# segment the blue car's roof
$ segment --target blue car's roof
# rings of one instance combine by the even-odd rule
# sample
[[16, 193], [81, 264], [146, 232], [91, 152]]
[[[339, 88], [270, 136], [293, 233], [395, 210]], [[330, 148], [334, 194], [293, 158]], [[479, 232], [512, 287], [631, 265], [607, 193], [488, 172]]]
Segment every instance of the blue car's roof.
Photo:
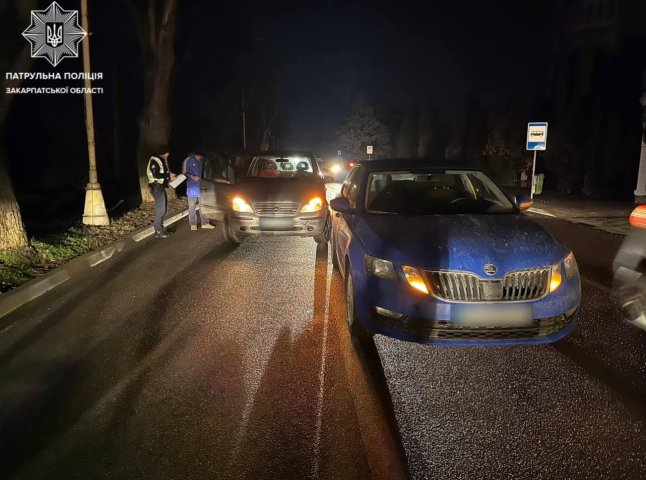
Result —
[[425, 159], [381, 159], [377, 160], [363, 160], [358, 163], [369, 172], [374, 171], [415, 169], [457, 169], [480, 170], [480, 169], [461, 162], [454, 162], [445, 160], [440, 161]]

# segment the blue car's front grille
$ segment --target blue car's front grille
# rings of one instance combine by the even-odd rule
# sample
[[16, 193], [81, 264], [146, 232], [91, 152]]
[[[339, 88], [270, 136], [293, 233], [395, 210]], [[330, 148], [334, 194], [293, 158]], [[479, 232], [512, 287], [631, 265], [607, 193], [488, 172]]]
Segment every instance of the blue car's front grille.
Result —
[[544, 268], [542, 269], [526, 270], [507, 273], [503, 280], [503, 300], [530, 300], [542, 297], [547, 291], [550, 278], [550, 268]]
[[402, 321], [375, 314], [376, 319], [385, 325], [425, 339], [487, 340], [523, 339], [544, 337], [554, 334], [567, 326], [572, 319], [574, 313], [536, 320], [528, 327], [509, 328], [489, 327], [471, 328], [463, 328], [444, 321], [436, 321], [430, 322], [426, 320], [412, 317], [405, 317]]
[[511, 301], [534, 300], [542, 297], [547, 291], [550, 274], [550, 268], [536, 269], [510, 272], [501, 280], [494, 280], [484, 279], [470, 272], [450, 271], [427, 271], [426, 275], [434, 295], [442, 299], [453, 301], [473, 302], [492, 301]]

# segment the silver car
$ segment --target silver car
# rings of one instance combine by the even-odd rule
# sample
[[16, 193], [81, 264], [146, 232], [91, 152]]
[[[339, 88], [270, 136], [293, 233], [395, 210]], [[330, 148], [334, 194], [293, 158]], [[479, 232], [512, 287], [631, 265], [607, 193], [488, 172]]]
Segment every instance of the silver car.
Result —
[[228, 179], [214, 178], [203, 181], [202, 207], [208, 215], [220, 220], [225, 238], [232, 244], [239, 244], [245, 237], [261, 235], [276, 235], [313, 237], [317, 243], [325, 243], [328, 238], [329, 227], [328, 208], [325, 189], [325, 180], [312, 154], [308, 152], [296, 151], [262, 153], [254, 156], [251, 160], [246, 174], [237, 182], [233, 182]]

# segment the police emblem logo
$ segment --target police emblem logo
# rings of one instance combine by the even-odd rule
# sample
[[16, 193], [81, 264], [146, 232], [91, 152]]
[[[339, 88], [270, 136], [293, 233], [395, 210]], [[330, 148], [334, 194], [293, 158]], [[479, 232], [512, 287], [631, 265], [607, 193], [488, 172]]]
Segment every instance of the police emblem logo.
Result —
[[31, 25], [23, 32], [23, 36], [31, 43], [31, 58], [44, 58], [56, 67], [64, 58], [70, 57], [77, 58], [80, 42], [86, 37], [86, 33], [78, 24], [78, 10], [63, 10], [57, 2], [53, 2], [46, 10], [32, 10], [31, 15]]

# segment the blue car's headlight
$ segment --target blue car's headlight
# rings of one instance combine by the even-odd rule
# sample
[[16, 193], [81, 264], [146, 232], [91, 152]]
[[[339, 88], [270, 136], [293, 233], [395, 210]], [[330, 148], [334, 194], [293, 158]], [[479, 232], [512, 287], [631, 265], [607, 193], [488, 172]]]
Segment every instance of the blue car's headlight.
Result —
[[579, 276], [578, 266], [575, 258], [573, 252], [571, 252], [564, 258], [563, 262], [566, 278], [570, 279]]
[[366, 272], [371, 275], [381, 278], [391, 280], [397, 280], [397, 275], [393, 263], [387, 260], [381, 259], [367, 255], [365, 257], [365, 262]]
[[425, 294], [429, 295], [429, 290], [420, 272], [417, 268], [404, 265], [403, 264], [402, 269], [406, 279], [409, 285], [416, 290]]
[[551, 270], [550, 287], [550, 293], [558, 289], [563, 280], [562, 275], [564, 271], [565, 274], [565, 280], [579, 276], [578, 267], [575, 258], [571, 251], [562, 261], [552, 266]]
[[550, 283], [549, 292], [551, 293], [558, 289], [562, 282], [561, 265], [561, 261], [555, 265], [552, 266], [551, 271]]

